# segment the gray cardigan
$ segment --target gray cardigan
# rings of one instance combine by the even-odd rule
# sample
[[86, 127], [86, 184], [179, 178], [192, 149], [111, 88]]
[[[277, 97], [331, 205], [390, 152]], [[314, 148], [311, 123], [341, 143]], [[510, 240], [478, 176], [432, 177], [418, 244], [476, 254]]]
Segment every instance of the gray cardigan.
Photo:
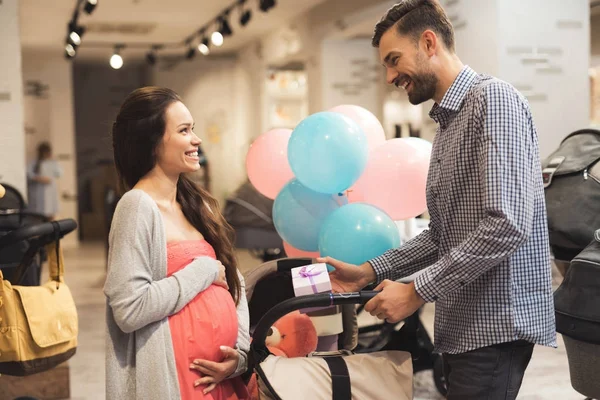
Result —
[[[107, 300], [106, 396], [107, 400], [134, 399], [155, 400], [181, 399], [169, 326], [167, 317], [178, 312], [199, 293], [209, 287], [218, 275], [218, 264], [209, 257], [198, 258], [170, 277], [166, 277], [167, 271], [166, 239], [161, 215], [156, 204], [150, 196], [141, 190], [135, 189], [126, 193], [118, 203], [114, 216], [109, 237], [108, 270], [104, 290]], [[240, 361], [234, 376], [240, 375], [246, 369], [249, 346], [249, 317], [243, 278], [238, 272], [242, 285], [242, 293], [237, 310], [239, 326], [236, 348], [240, 354]]]

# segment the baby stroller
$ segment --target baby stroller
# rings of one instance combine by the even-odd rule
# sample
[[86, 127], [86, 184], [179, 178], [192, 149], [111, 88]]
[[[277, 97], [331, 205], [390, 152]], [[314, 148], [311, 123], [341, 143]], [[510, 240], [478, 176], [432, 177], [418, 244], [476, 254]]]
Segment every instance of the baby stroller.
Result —
[[[416, 372], [424, 369], [419, 360], [424, 355], [433, 359], [431, 342], [427, 336], [426, 340], [431, 348], [427, 348], [419, 329], [427, 335], [416, 315], [412, 318], [408, 319], [400, 331], [395, 330], [395, 324], [386, 324], [358, 329], [356, 317], [356, 304], [363, 304], [377, 293], [372, 291], [348, 294], [320, 294], [311, 296], [295, 297], [291, 281], [291, 268], [312, 264], [315, 260], [308, 258], [289, 258], [267, 262], [245, 276], [247, 296], [249, 300], [250, 326], [253, 333], [253, 342], [250, 355], [250, 372], [255, 369], [259, 378], [259, 385], [262, 394], [268, 398], [286, 398], [332, 398], [332, 388], [325, 389], [329, 374], [326, 357], [315, 372], [314, 360], [305, 361], [309, 364], [305, 366], [312, 374], [310, 379], [315, 378], [315, 374], [321, 375], [321, 394], [316, 397], [311, 397], [305, 392], [306, 397], [293, 397], [283, 396], [278, 392], [289, 393], [285, 387], [267, 387], [272, 380], [278, 381], [279, 374], [273, 379], [269, 378], [274, 372], [269, 369], [269, 365], [259, 368], [267, 360], [286, 371], [285, 361], [271, 357], [264, 344], [266, 333], [274, 322], [287, 313], [300, 308], [320, 306], [342, 305], [343, 331], [339, 336], [339, 349], [342, 354], [349, 354], [353, 351], [356, 356], [367, 357], [366, 360], [372, 360], [371, 356], [381, 357], [381, 354], [392, 354], [398, 357], [395, 361], [405, 375], [409, 364], [411, 377], [414, 363]], [[379, 393], [372, 392], [366, 393], [359, 390], [352, 398], [366, 398], [372, 399], [381, 398]], [[436, 382], [438, 390], [443, 389], [441, 378], [441, 361]], [[374, 388], [379, 387], [368, 373]], [[401, 398], [402, 394], [394, 394], [391, 398]], [[354, 378], [350, 372], [352, 380], [360, 382], [360, 378]], [[365, 366], [370, 362], [361, 359]], [[411, 394], [408, 398], [412, 397], [412, 377], [411, 378]], [[406, 386], [406, 375], [402, 383]], [[317, 360], [321, 354], [315, 353]], [[409, 394], [403, 388], [402, 393]], [[349, 395], [340, 398], [351, 398]], [[360, 336], [367, 336], [366, 340]]]
[[[0, 268], [5, 278], [12, 281], [14, 273], [20, 264], [27, 265], [26, 272], [19, 278], [22, 285], [31, 286], [40, 285], [40, 280], [41, 264], [46, 257], [43, 246], [37, 245], [33, 242], [29, 241], [21, 241], [11, 246], [0, 248]], [[26, 204], [22, 196], [16, 189], [9, 185], [2, 184], [7, 193], [0, 200], [0, 237], [1, 237], [20, 228], [39, 224], [50, 221], [46, 216], [32, 212], [26, 210]]]
[[272, 219], [272, 213], [273, 201], [259, 193], [248, 180], [236, 190], [231, 196], [227, 198], [223, 214], [228, 223], [232, 225], [236, 232], [236, 247], [251, 250], [254, 254], [264, 262], [270, 261], [281, 257], [283, 250], [283, 244], [282, 240], [275, 229]]

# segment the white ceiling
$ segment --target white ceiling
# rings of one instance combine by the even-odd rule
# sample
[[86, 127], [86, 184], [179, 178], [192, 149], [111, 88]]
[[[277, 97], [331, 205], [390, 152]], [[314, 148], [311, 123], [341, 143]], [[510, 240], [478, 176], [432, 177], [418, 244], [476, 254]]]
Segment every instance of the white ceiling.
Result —
[[[118, 43], [179, 43], [217, 16], [223, 10], [235, 1], [232, 0], [98, 0], [98, 5], [92, 14], [80, 13], [79, 24], [90, 27], [83, 36], [78, 57], [93, 57], [112, 53], [112, 49], [93, 49], [85, 43], [104, 43], [110, 45]], [[24, 50], [50, 50], [62, 53], [64, 49], [68, 23], [72, 15], [77, 0], [20, 0], [20, 18], [21, 42]], [[229, 17], [234, 36], [227, 37], [223, 46], [217, 49], [213, 49], [213, 53], [230, 52], [239, 48], [252, 39], [259, 37], [283, 25], [289, 20], [326, 0], [276, 0], [276, 6], [267, 13], [261, 12], [258, 8], [258, 0], [247, 0], [246, 7], [252, 9], [252, 18], [245, 28], [239, 25], [239, 13], [237, 7]], [[135, 50], [131, 48], [124, 51], [141, 56], [149, 49]], [[114, 32], [114, 27], [119, 27], [122, 32]], [[185, 51], [180, 49], [178, 53]]]

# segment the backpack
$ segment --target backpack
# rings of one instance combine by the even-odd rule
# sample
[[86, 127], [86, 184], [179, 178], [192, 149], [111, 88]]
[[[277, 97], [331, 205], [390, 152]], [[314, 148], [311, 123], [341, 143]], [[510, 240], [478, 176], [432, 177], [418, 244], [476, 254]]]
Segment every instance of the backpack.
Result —
[[556, 259], [569, 261], [589, 244], [589, 238], [594, 236], [594, 232], [600, 228], [600, 161], [600, 131], [593, 129], [582, 129], [568, 135], [561, 143], [558, 149], [543, 162], [543, 178], [548, 218], [548, 224], [550, 244]]

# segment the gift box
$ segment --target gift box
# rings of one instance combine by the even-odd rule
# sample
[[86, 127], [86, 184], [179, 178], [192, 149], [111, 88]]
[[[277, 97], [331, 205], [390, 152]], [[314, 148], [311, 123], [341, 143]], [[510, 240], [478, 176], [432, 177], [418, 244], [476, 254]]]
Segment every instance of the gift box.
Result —
[[[332, 290], [326, 263], [320, 263], [294, 268], [291, 271], [293, 288], [296, 297], [306, 295], [321, 293], [328, 293]], [[315, 308], [301, 309], [300, 313], [306, 313], [325, 309], [322, 307]]]

